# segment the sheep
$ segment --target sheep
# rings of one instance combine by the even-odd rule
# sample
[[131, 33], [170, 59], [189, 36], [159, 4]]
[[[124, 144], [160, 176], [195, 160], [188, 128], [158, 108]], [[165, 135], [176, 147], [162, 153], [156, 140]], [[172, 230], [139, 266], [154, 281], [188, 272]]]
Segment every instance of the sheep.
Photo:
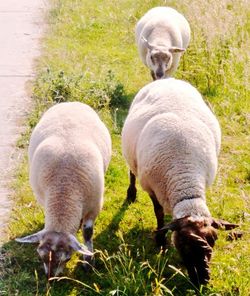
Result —
[[142, 61], [151, 71], [152, 78], [155, 80], [172, 76], [176, 70], [181, 56], [188, 46], [190, 39], [190, 27], [185, 17], [174, 9], [169, 7], [156, 7], [151, 9], [137, 22], [135, 31], [136, 39], [136, 43], [138, 47], [140, 57]]
[[[186, 267], [191, 280], [195, 285], [206, 284], [209, 280], [209, 263], [214, 245], [217, 238], [216, 229], [223, 226], [228, 230], [238, 226], [225, 221], [213, 219], [206, 203], [205, 191], [206, 187], [211, 185], [215, 177], [217, 168], [217, 160], [220, 149], [221, 133], [220, 126], [215, 116], [205, 103], [197, 90], [187, 82], [171, 78], [153, 81], [141, 89], [135, 97], [130, 108], [122, 130], [122, 151], [130, 169], [130, 183], [127, 193], [127, 200], [130, 204], [136, 200], [136, 177], [138, 177], [141, 186], [149, 195], [152, 200], [157, 221], [156, 242], [165, 249], [166, 245], [165, 233], [169, 230], [173, 230], [173, 243], [179, 252]], [[172, 215], [173, 221], [164, 226], [164, 217], [167, 213]]]
[[[89, 106], [79, 102], [69, 102], [55, 105], [45, 112], [32, 133], [28, 149], [30, 172], [30, 183], [37, 200], [45, 208], [45, 224], [44, 229], [34, 234], [15, 240], [22, 243], [39, 243], [37, 251], [44, 264], [45, 273], [49, 277], [56, 276], [62, 273], [66, 263], [71, 257], [73, 251], [83, 253], [86, 261], [85, 267], [89, 266], [93, 253], [93, 244], [92, 239], [94, 222], [103, 205], [104, 181], [104, 176], [111, 158], [111, 139], [108, 130], [95, 111]], [[75, 235], [81, 227], [86, 246], [80, 244]]]

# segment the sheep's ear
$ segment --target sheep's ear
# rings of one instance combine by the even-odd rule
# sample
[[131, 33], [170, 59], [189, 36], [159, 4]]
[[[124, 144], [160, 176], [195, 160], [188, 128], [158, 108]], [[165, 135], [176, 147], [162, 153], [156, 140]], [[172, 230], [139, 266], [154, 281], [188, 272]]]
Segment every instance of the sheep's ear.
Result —
[[183, 52], [186, 50], [183, 48], [175, 47], [171, 47], [170, 49], [169, 47], [169, 52], [174, 53], [178, 53]]
[[15, 241], [22, 243], [39, 243], [40, 239], [41, 240], [44, 233], [44, 230], [40, 231], [34, 234], [20, 238], [16, 238]]
[[141, 38], [144, 43], [145, 46], [150, 50], [154, 49], [153, 48], [153, 47], [143, 35]]
[[169, 231], [167, 230], [175, 231], [180, 229], [180, 219], [176, 219], [167, 224], [163, 227], [155, 232], [159, 233], [166, 233]]
[[78, 252], [84, 255], [93, 256], [93, 253], [88, 250], [86, 246], [80, 243], [74, 235], [71, 234], [69, 235], [70, 239], [70, 245], [74, 251]]
[[239, 225], [237, 224], [231, 223], [227, 221], [219, 219], [212, 219], [211, 224], [214, 228], [218, 229], [221, 228], [225, 228], [225, 230], [229, 230], [233, 229], [237, 227], [239, 227]]

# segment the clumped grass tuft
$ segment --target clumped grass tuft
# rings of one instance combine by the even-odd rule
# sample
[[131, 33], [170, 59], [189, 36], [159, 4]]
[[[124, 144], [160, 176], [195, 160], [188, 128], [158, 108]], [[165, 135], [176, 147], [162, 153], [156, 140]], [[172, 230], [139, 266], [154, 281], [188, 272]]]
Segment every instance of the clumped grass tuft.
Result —
[[[191, 296], [195, 295], [214, 296], [248, 296], [250, 283], [250, 164], [250, 113], [249, 88], [250, 8], [248, 0], [208, 0], [171, 0], [167, 1], [155, 0], [135, 1], [129, 0], [115, 1], [80, 0], [51, 0], [51, 9], [49, 13], [47, 34], [43, 40], [44, 48], [39, 64], [33, 92], [34, 108], [28, 119], [27, 130], [18, 143], [19, 148], [27, 149], [30, 133], [44, 112], [52, 105], [60, 102], [79, 101], [89, 104], [96, 110], [108, 127], [112, 135], [113, 155], [105, 181], [105, 204], [95, 224], [94, 245], [96, 249], [96, 262], [91, 273], [85, 273], [81, 265], [81, 257], [75, 254], [68, 264], [65, 276], [48, 283], [44, 275], [42, 264], [38, 258], [34, 246], [17, 244], [13, 239], [42, 229], [44, 221], [43, 210], [37, 205], [29, 185], [27, 160], [26, 156], [17, 171], [14, 200], [15, 204], [9, 229], [10, 240], [5, 243], [0, 252], [0, 295], [51, 295], [55, 296], [82, 295], [160, 295]], [[128, 171], [121, 153], [120, 133], [130, 103], [138, 90], [151, 80], [149, 72], [139, 59], [134, 39], [134, 28], [137, 20], [150, 8], [162, 5], [172, 6], [184, 14], [190, 23], [192, 32], [191, 43], [181, 60], [176, 77], [189, 81], [202, 93], [207, 103], [217, 116], [222, 128], [222, 146], [217, 177], [212, 188], [207, 191], [207, 200], [212, 216], [240, 224], [241, 238], [233, 233], [219, 232], [219, 238], [215, 246], [211, 266], [211, 279], [209, 285], [198, 290], [191, 285], [181, 261], [168, 236], [169, 246], [166, 254], [162, 254], [155, 246], [153, 233], [156, 223], [150, 199], [138, 186], [138, 201], [130, 206], [124, 203], [128, 182]]]
[[[132, 99], [131, 95], [127, 94], [124, 85], [117, 79], [112, 71], [108, 70], [104, 77], [100, 80], [89, 79], [87, 76], [81, 75], [68, 75], [61, 69], [58, 73], [48, 68], [41, 72], [34, 84], [34, 99], [36, 102], [36, 108], [29, 120], [29, 125], [31, 129], [35, 126], [44, 111], [50, 106], [57, 103], [72, 101], [79, 101], [89, 105], [107, 119], [109, 116], [108, 125], [116, 131], [120, 132], [129, 106]], [[19, 142], [19, 147], [23, 147], [23, 139]]]
[[41, 72], [38, 78], [35, 82], [34, 93], [39, 102], [43, 101], [47, 107], [49, 103], [58, 103], [78, 100], [87, 103], [96, 109], [109, 108], [128, 108], [130, 102], [125, 90], [124, 86], [120, 81], [116, 79], [114, 74], [109, 69], [103, 80], [89, 80], [86, 76], [82, 75], [77, 76], [71, 75], [66, 75], [62, 69], [58, 72], [53, 72], [49, 69], [47, 69], [43, 72]]
[[[95, 255], [98, 258], [97, 267], [94, 267], [92, 271], [96, 278], [96, 282], [94, 282], [92, 287], [85, 283], [78, 281], [79, 284], [84, 286], [85, 290], [92, 295], [98, 294], [105, 295], [147, 295], [148, 293], [154, 295], [173, 295], [170, 289], [167, 288], [163, 283], [165, 279], [163, 275], [167, 266], [167, 257], [164, 257], [161, 252], [156, 256], [156, 260], [153, 266], [145, 257], [145, 250], [142, 249], [143, 254], [140, 253], [141, 250], [137, 249], [135, 254], [133, 255], [131, 249], [134, 246], [130, 246], [124, 243], [121, 243], [116, 253], [110, 255], [107, 250], [103, 251], [97, 251]], [[59, 281], [63, 280], [75, 282], [75, 279], [67, 277], [56, 278]], [[106, 277], [105, 286], [102, 280], [105, 276]], [[82, 260], [77, 262], [81, 264]], [[109, 288], [105, 287], [106, 284]]]

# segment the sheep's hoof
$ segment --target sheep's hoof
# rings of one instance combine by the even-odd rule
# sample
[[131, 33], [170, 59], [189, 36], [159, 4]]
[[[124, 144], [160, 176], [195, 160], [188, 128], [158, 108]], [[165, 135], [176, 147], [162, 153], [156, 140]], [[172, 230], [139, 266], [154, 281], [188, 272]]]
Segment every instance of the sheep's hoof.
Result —
[[167, 243], [166, 239], [165, 234], [160, 233], [156, 233], [155, 236], [156, 245], [161, 248], [163, 249], [163, 252], [166, 248]]
[[137, 190], [136, 189], [134, 186], [130, 186], [127, 191], [127, 197], [126, 199], [129, 204], [132, 203], [134, 203], [136, 199]]

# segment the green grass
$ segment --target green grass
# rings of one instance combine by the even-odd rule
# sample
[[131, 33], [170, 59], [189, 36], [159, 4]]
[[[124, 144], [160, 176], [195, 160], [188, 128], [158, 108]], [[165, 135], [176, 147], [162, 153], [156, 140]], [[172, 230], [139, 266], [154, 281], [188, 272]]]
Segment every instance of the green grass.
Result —
[[46, 109], [56, 102], [78, 100], [89, 104], [96, 109], [111, 131], [113, 143], [113, 155], [106, 177], [106, 186], [104, 207], [96, 222], [94, 240], [94, 245], [97, 251], [95, 268], [91, 273], [85, 273], [81, 266], [81, 259], [76, 253], [69, 263], [64, 278], [47, 284], [42, 265], [38, 258], [34, 246], [17, 244], [13, 239], [42, 229], [44, 221], [43, 210], [37, 205], [29, 185], [27, 161], [26, 156], [18, 169], [14, 186], [15, 192], [13, 199], [15, 203], [9, 228], [9, 239], [4, 245], [0, 254], [0, 295], [153, 295], [199, 295], [248, 296], [250, 283], [250, 144], [250, 114], [249, 85], [250, 11], [246, 1], [187, 0], [181, 1], [168, 1], [167, 5], [173, 6], [185, 14], [192, 28], [192, 41], [180, 64], [176, 76], [190, 82], [198, 88], [219, 119], [222, 129], [222, 147], [217, 178], [212, 187], [207, 193], [208, 204], [213, 216], [238, 223], [243, 234], [242, 238], [234, 241], [228, 240], [226, 232], [220, 231], [213, 255], [211, 266], [211, 280], [208, 286], [196, 291], [189, 282], [176, 250], [171, 245], [165, 255], [160, 255], [153, 240], [153, 233], [156, 223], [150, 199], [138, 186], [138, 201], [130, 206], [123, 204], [128, 184], [128, 170], [121, 154], [120, 132], [129, 104], [138, 90], [151, 80], [149, 72], [140, 61], [134, 41], [134, 27], [136, 22], [149, 8], [159, 5], [166, 5], [165, 1], [137, 1], [127, 0], [115, 1], [85, 0], [53, 0], [51, 4], [46, 35], [43, 41], [43, 52], [39, 62], [33, 93], [35, 106], [27, 124], [27, 131], [17, 144], [26, 153], [30, 132]]

